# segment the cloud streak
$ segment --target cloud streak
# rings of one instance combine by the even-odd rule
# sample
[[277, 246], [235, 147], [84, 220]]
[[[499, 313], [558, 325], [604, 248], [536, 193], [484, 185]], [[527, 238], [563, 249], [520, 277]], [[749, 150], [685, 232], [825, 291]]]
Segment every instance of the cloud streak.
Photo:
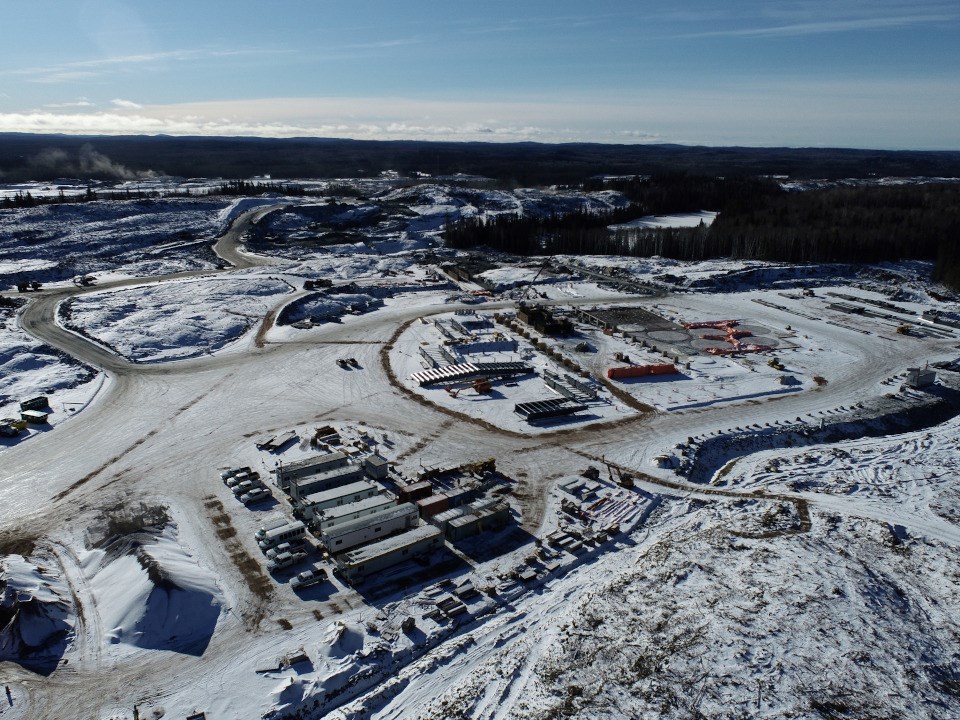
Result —
[[0, 76], [9, 76], [20, 77], [29, 82], [44, 83], [72, 82], [93, 79], [104, 75], [137, 67], [141, 68], [171, 62], [177, 63], [219, 59], [250, 55], [261, 55], [288, 54], [287, 50], [257, 49], [183, 49], [170, 51], [125, 55], [75, 61], [61, 64], [37, 66], [0, 71]]
[[798, 37], [811, 35], [898, 29], [914, 25], [942, 23], [956, 20], [960, 15], [954, 14], [931, 14], [929, 15], [907, 15], [887, 17], [860, 18], [814, 22], [796, 23], [765, 27], [728, 29], [681, 35], [677, 37], [692, 39], [696, 38], [723, 37], [764, 38]]

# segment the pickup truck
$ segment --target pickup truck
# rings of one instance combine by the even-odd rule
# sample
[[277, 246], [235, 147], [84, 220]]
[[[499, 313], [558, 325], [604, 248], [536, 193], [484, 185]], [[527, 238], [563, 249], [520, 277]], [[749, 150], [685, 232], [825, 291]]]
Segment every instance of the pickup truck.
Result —
[[270, 549], [266, 550], [265, 554], [268, 560], [274, 559], [279, 555], [286, 553], [299, 552], [305, 552], [304, 542], [303, 538], [291, 541], [282, 543]]
[[307, 558], [307, 553], [299, 551], [294, 552], [289, 552], [281, 553], [272, 559], [268, 560], [267, 565], [267, 570], [272, 572], [292, 566]]
[[242, 474], [251, 472], [251, 467], [241, 467], [239, 468], [234, 468], [225, 470], [220, 473], [220, 476], [223, 482], [227, 483], [229, 479]]
[[303, 571], [290, 580], [290, 585], [291, 589], [296, 590], [302, 589], [310, 586], [324, 582], [329, 578], [326, 570], [321, 568]]
[[239, 500], [243, 505], [247, 506], [273, 498], [269, 490], [263, 487], [251, 489], [250, 491], [239, 496]]

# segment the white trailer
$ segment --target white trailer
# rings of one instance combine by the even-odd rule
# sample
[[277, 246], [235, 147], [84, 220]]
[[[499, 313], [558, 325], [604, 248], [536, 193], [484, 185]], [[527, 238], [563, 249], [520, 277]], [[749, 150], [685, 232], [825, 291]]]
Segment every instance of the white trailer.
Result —
[[439, 529], [430, 525], [425, 525], [396, 536], [335, 556], [336, 572], [349, 583], [359, 583], [371, 575], [382, 570], [410, 559], [425, 555], [443, 546], [443, 536]]
[[348, 462], [347, 456], [339, 451], [280, 465], [276, 471], [276, 484], [283, 490], [287, 490], [291, 481], [295, 479], [306, 477], [326, 472], [332, 469], [345, 466]]
[[371, 515], [383, 509], [396, 507], [395, 498], [385, 495], [379, 495], [361, 501], [323, 510], [315, 515], [312, 527], [321, 531]]
[[375, 483], [368, 480], [364, 480], [343, 486], [310, 494], [299, 498], [305, 520], [309, 522], [313, 520], [314, 515], [323, 510], [356, 502], [379, 495], [382, 491], [381, 487]]
[[408, 502], [397, 506], [385, 509], [360, 519], [335, 526], [321, 533], [321, 542], [331, 554], [347, 551], [360, 545], [383, 538], [397, 531], [416, 527], [419, 518], [416, 505]]
[[286, 490], [296, 504], [302, 502], [302, 498], [310, 494], [348, 485], [363, 479], [363, 470], [357, 465], [346, 465], [305, 477], [295, 478], [290, 481]]

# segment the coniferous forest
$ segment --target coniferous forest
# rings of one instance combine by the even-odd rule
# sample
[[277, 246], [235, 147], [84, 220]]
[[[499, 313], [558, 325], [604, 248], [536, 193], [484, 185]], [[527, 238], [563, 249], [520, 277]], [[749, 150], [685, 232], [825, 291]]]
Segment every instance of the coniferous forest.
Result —
[[[682, 260], [725, 258], [793, 262], [832, 262], [849, 263], [906, 260], [936, 260], [936, 279], [960, 288], [960, 184], [948, 182], [886, 186], [835, 187], [800, 192], [784, 190], [773, 180], [701, 178], [672, 175], [612, 183], [631, 200], [630, 206], [604, 215], [584, 212], [536, 217], [503, 216], [489, 220], [469, 218], [449, 224], [445, 236], [448, 244], [459, 249], [483, 245], [518, 255], [601, 254], [645, 257], [654, 255]], [[612, 226], [648, 215], [698, 211], [703, 209], [716, 210], [720, 213], [711, 226], [654, 229]]]

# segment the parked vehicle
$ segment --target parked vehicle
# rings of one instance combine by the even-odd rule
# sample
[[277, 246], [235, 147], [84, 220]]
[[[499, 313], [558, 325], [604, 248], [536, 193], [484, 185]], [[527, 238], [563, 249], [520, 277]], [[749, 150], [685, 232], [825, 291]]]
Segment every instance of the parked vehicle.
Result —
[[239, 468], [234, 468], [225, 470], [220, 473], [221, 479], [226, 483], [230, 479], [238, 475], [252, 471], [250, 467], [241, 467]]
[[299, 538], [287, 542], [281, 543], [275, 547], [267, 550], [265, 554], [268, 559], [273, 559], [282, 554], [298, 551], [305, 551], [304, 545], [305, 541], [305, 538]]
[[274, 558], [267, 561], [267, 570], [271, 572], [293, 566], [307, 558], [307, 553], [298, 551], [296, 552], [288, 552], [279, 554]]
[[301, 521], [291, 521], [283, 525], [269, 529], [262, 536], [258, 536], [258, 545], [263, 552], [282, 543], [306, 537], [306, 527]]
[[239, 497], [257, 488], [262, 487], [258, 481], [250, 480], [244, 480], [239, 483], [231, 487], [231, 489], [235, 496]]
[[272, 495], [269, 490], [264, 487], [255, 488], [239, 497], [240, 502], [246, 506], [271, 499]]
[[264, 523], [255, 533], [255, 538], [258, 542], [266, 538], [269, 532], [288, 525], [291, 522], [288, 517], [281, 516], [277, 517], [274, 517], [264, 521]]
[[324, 568], [303, 571], [290, 580], [290, 587], [294, 590], [298, 590], [324, 582], [328, 579], [328, 573]]
[[245, 481], [255, 481], [259, 480], [260, 476], [258, 472], [252, 472], [247, 469], [242, 469], [242, 471], [224, 481], [226, 485], [231, 488]]

